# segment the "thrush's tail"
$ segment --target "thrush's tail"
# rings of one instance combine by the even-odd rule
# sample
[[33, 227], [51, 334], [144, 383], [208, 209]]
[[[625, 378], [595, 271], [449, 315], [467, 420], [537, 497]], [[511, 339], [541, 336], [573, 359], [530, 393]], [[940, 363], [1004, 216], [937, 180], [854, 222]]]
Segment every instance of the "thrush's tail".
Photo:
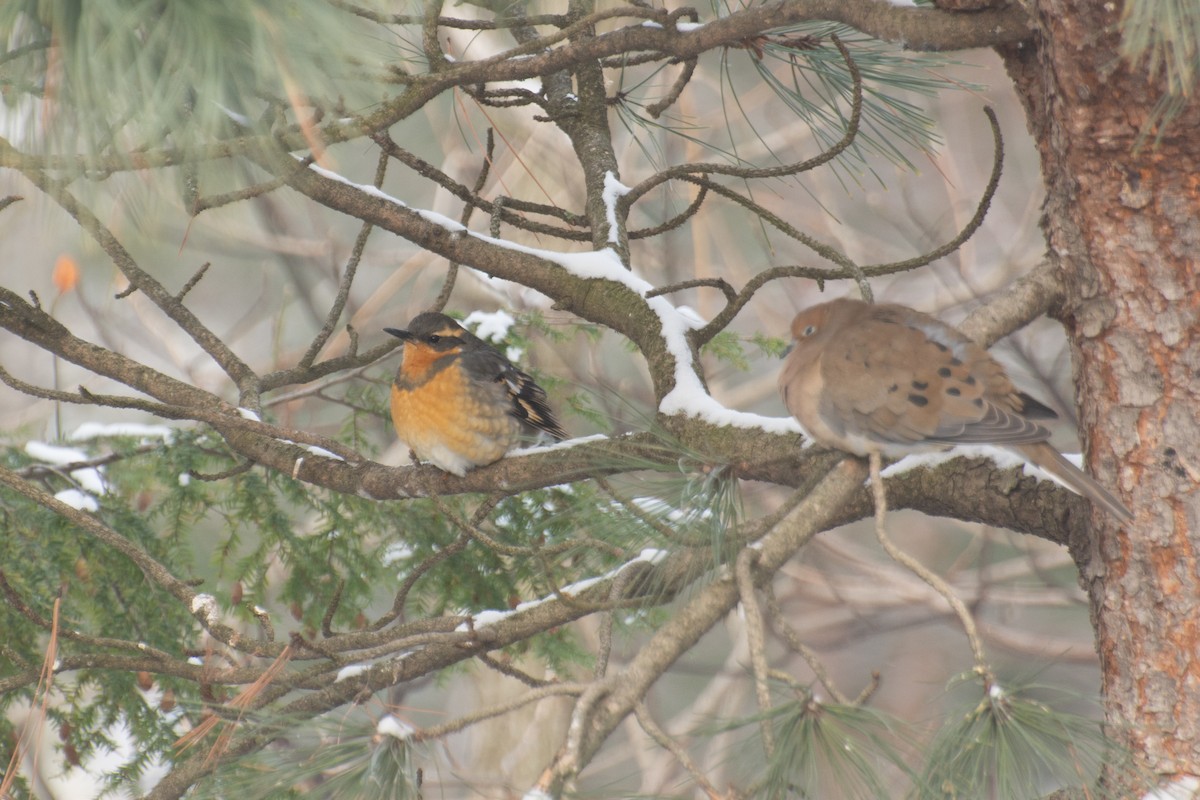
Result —
[[1024, 455], [1027, 460], [1057, 477], [1071, 489], [1098, 505], [1123, 522], [1129, 522], [1133, 517], [1132, 512], [1112, 494], [1088, 475], [1075, 466], [1050, 445], [1044, 442], [1013, 446], [1012, 449]]

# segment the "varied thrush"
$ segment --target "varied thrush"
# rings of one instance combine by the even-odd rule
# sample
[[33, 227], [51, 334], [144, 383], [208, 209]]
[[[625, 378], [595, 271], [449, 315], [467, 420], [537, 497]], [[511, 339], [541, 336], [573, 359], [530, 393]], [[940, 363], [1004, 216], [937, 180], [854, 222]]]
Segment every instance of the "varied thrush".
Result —
[[517, 445], [544, 432], [559, 441], [567, 436], [549, 408], [545, 391], [527, 374], [514, 367], [501, 353], [444, 314], [428, 312], [416, 316], [405, 330], [385, 328], [385, 332], [404, 340], [402, 360], [391, 389], [391, 415], [399, 438], [408, 444], [417, 457], [461, 477], [467, 470], [495, 462]]

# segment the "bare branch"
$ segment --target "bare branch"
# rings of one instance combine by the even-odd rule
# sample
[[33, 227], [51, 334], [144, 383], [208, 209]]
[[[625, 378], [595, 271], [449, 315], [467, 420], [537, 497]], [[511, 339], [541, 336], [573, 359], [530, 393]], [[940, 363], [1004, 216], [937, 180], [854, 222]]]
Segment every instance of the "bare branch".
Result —
[[284, 182], [278, 179], [268, 181], [219, 195], [203, 196], [197, 196], [195, 200], [187, 206], [193, 215], [197, 216], [205, 211], [265, 195], [283, 186]]
[[814, 651], [803, 643], [800, 637], [787, 621], [781, 610], [771, 582], [764, 582], [764, 592], [767, 614], [775, 630], [780, 634], [791, 649], [800, 654], [834, 701], [842, 705], [849, 705], [849, 700], [840, 691]]
[[[489, 127], [487, 131], [484, 155], [478, 176], [470, 194], [474, 197], [478, 196], [486, 184], [492, 166], [495, 146], [494, 129]], [[451, 262], [442, 288], [430, 309], [439, 312], [444, 309], [456, 283], [460, 266], [457, 262]], [[499, 238], [498, 229], [501, 211], [501, 205], [498, 199], [491, 221], [492, 233], [494, 238]], [[460, 216], [460, 223], [466, 228], [475, 208], [473, 204], [466, 204]]]
[[715, 787], [701, 771], [686, 750], [665, 733], [653, 718], [648, 708], [644, 702], [638, 702], [634, 707], [634, 713], [639, 724], [642, 728], [657, 744], [670, 752], [680, 763], [696, 783], [699, 788], [712, 800], [721, 800], [727, 796], [718, 791]]
[[841, 139], [820, 155], [802, 161], [766, 168], [745, 167], [719, 163], [696, 163], [679, 165], [660, 172], [641, 182], [622, 197], [621, 203], [627, 208], [655, 187], [669, 180], [701, 175], [719, 174], [732, 176], [746, 180], [787, 176], [809, 171], [831, 161], [852, 144], [858, 133], [862, 109], [862, 76], [848, 49], [835, 35], [830, 38], [842, 56], [852, 79], [851, 115], [846, 124], [846, 130]]
[[889, 557], [916, 575], [944, 598], [959, 620], [972, 650], [976, 670], [987, 682], [991, 682], [991, 669], [986, 660], [981, 641], [973, 617], [962, 601], [942, 578], [896, 546], [886, 531], [886, 517], [887, 507], [886, 492], [881, 475], [882, 458], [877, 451], [870, 454], [870, 472], [875, 507], [874, 524], [877, 539]]
[[[360, 228], [339, 284], [338, 292], [322, 326], [297, 365], [301, 369], [307, 369], [311, 367], [317, 355], [327, 342], [333, 332], [349, 298], [350, 290], [370, 234], [374, 230], [374, 226], [366, 222]], [[388, 155], [381, 152], [378, 158], [373, 185], [377, 188], [382, 187], [388, 163]]]
[[[875, 277], [914, 269], [928, 264], [960, 247], [980, 226], [998, 187], [1003, 159], [1003, 146], [997, 121], [993, 110], [985, 107], [984, 111], [989, 121], [995, 138], [993, 168], [988, 182], [972, 217], [959, 233], [947, 243], [915, 258], [897, 262], [857, 267], [831, 248], [821, 245], [764, 209], [756, 209], [757, 215], [783, 232], [804, 243], [823, 256], [843, 266], [840, 270], [800, 267], [776, 267], [757, 273], [743, 288], [736, 300], [730, 303], [703, 328], [693, 333], [693, 339], [699, 343], [707, 342], [718, 332], [726, 327], [732, 319], [757, 291], [771, 281], [787, 277], [801, 277], [816, 280], [820, 286], [826, 280], [852, 278], [861, 281], [866, 277]], [[750, 201], [714, 184], [712, 188], [724, 196], [729, 196], [746, 206], [752, 205]]]
[[[497, 81], [521, 81], [621, 54], [647, 51], [665, 58], [688, 59], [714, 49], [740, 46], [742, 42], [775, 29], [815, 20], [842, 22], [879, 39], [900, 43], [912, 50], [939, 51], [1014, 44], [1031, 39], [1034, 29], [1028, 14], [1019, 4], [968, 14], [924, 8], [902, 8], [870, 0], [781, 0], [740, 10], [693, 29], [679, 32], [673, 24], [654, 27], [638, 23], [590, 38], [576, 39], [576, 35], [604, 18], [624, 16], [658, 21], [664, 12], [634, 7], [618, 8], [579, 19], [551, 36], [531, 38], [514, 48], [482, 60], [456, 62], [434, 75], [411, 78], [412, 88], [359, 118], [337, 118], [309, 131], [328, 145], [380, 132], [412, 114], [446, 89]], [[124, 170], [153, 168], [241, 155], [250, 156], [273, 145], [295, 150], [306, 148], [308, 139], [299, 124], [264, 135], [246, 135], [185, 152], [169, 148], [138, 153], [135, 160], [120, 155], [87, 161], [81, 157], [30, 156], [9, 148], [0, 148], [0, 166], [39, 170], [60, 170], [80, 175], [90, 170], [104, 174]], [[543, 24], [526, 19], [502, 22], [502, 26]]]
[[186, 296], [200, 281], [211, 266], [211, 262], [205, 262], [193, 275], [185, 284], [175, 296], [176, 301], [182, 302]]
[[766, 646], [762, 616], [756, 596], [756, 582], [752, 573], [753, 563], [757, 556], [757, 551], [746, 547], [736, 556], [735, 575], [739, 599], [745, 614], [747, 636], [754, 678], [755, 692], [760, 714], [760, 731], [766, 756], [772, 758], [775, 748], [775, 740], [769, 715], [772, 705], [768, 680], [768, 669], [765, 650]]
[[722, 278], [702, 278], [679, 282], [647, 292], [645, 296], [647, 299], [687, 289], [701, 287], [710, 287], [719, 289], [730, 302], [737, 300], [737, 293], [729, 283]]

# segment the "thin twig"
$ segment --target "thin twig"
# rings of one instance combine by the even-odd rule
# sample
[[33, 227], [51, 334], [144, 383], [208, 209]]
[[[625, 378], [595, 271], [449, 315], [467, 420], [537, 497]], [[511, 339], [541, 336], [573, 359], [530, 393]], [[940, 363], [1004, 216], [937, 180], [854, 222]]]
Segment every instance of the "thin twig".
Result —
[[[60, 637], [96, 647], [128, 650], [157, 659], [165, 663], [178, 663], [168, 653], [143, 643], [105, 637], [91, 636], [70, 628], [60, 628], [56, 634]], [[20, 595], [10, 584], [5, 573], [0, 569], [0, 594], [15, 611], [35, 625], [47, 631], [54, 630], [54, 622], [44, 618], [31, 606]]]
[[520, 682], [531, 688], [541, 688], [545, 686], [554, 685], [557, 681], [549, 681], [536, 678], [521, 670], [492, 657], [481, 651], [475, 657], [490, 668], [504, 675]]
[[740, 601], [744, 611], [745, 626], [753, 673], [756, 697], [761, 717], [760, 728], [764, 749], [768, 760], [774, 755], [775, 741], [769, 714], [772, 706], [768, 681], [768, 668], [765, 650], [765, 640], [762, 615], [756, 596], [756, 589], [752, 568], [752, 563], [758, 552], [750, 548], [743, 548], [735, 561], [735, 575]]
[[[479, 196], [488, 179], [493, 162], [495, 141], [494, 130], [489, 127], [486, 133], [485, 150], [477, 179], [471, 191], [471, 196]], [[450, 261], [443, 286], [429, 310], [440, 312], [444, 309], [455, 286], [461, 265], [455, 261]], [[460, 215], [460, 223], [466, 229], [475, 208], [474, 204], [466, 203]], [[499, 238], [498, 226], [502, 206], [498, 200], [495, 205], [492, 218], [493, 237]]]
[[948, 584], [918, 561], [895, 545], [887, 534], [885, 522], [887, 509], [886, 491], [881, 477], [882, 459], [878, 451], [870, 453], [869, 464], [875, 512], [874, 519], [876, 537], [889, 557], [909, 570], [945, 599], [959, 619], [971, 648], [977, 671], [986, 681], [991, 672], [986, 660], [981, 640], [974, 620], [965, 605]]
[[707, 197], [708, 187], [702, 185], [697, 195], [689, 206], [682, 212], [667, 221], [656, 226], [634, 230], [629, 233], [629, 240], [635, 240], [645, 238], [652, 238], [681, 226], [699, 211]]
[[[263, 408], [268, 408], [313, 396], [321, 397], [325, 399], [332, 399], [322, 393], [329, 388], [336, 385], [357, 380], [374, 367], [376, 362], [373, 362], [348, 371], [340, 372], [329, 379], [319, 384], [302, 388], [288, 393], [276, 395], [262, 402]], [[360, 410], [367, 410], [362, 408], [348, 404]], [[345, 402], [343, 399], [337, 402]]]
[[217, 428], [232, 428], [268, 437], [284, 443], [300, 446], [307, 445], [323, 449], [340, 459], [350, 462], [359, 462], [362, 458], [357, 452], [335, 440], [296, 429], [286, 429], [223, 410], [166, 404], [129, 397], [96, 394], [80, 386], [78, 394], [37, 387], [19, 380], [0, 367], [0, 381], [30, 396], [62, 402], [139, 410], [169, 419], [185, 419], [208, 423]]
[[189, 208], [193, 216], [197, 216], [204, 211], [259, 197], [274, 191], [285, 185], [286, 181], [280, 177], [264, 182], [226, 193], [208, 196], [197, 196]]
[[941, 246], [911, 259], [863, 267], [865, 271], [903, 269], [913, 267], [924, 266], [955, 251], [973, 235], [982, 224], [998, 186], [1002, 171], [1004, 156], [1004, 146], [1001, 132], [995, 112], [990, 106], [985, 106], [983, 110], [987, 118], [993, 134], [993, 163], [988, 182], [972, 217], [956, 236]]
[[656, 532], [667, 541], [690, 548], [711, 547], [712, 541], [708, 536], [682, 534], [650, 515], [628, 498], [618, 493], [604, 477], [593, 478], [597, 485], [608, 496], [620, 505], [633, 517]]
[[862, 78], [857, 65], [844, 44], [835, 36], [830, 36], [843, 58], [853, 81], [851, 114], [842, 138], [831, 147], [817, 156], [789, 164], [766, 168], [742, 167], [720, 163], [697, 163], [678, 165], [662, 171], [640, 182], [621, 198], [621, 203], [628, 207], [654, 188], [670, 180], [709, 174], [727, 175], [745, 180], [789, 176], [812, 170], [834, 159], [852, 144], [858, 133], [862, 108]]
[[[307, 368], [312, 365], [321, 349], [325, 346], [337, 325], [348, 301], [352, 285], [366, 245], [374, 226], [368, 222], [364, 222], [360, 228], [342, 276], [337, 293], [324, 322], [298, 363], [298, 368]], [[376, 188], [381, 188], [385, 178], [389, 159], [386, 153], [381, 152], [378, 159], [373, 184]]]
[[193, 469], [185, 473], [196, 479], [205, 482], [215, 482], [228, 479], [247, 472], [254, 467], [255, 463], [249, 459], [245, 459], [229, 469], [214, 473], [205, 473]]
[[[62, 182], [51, 178], [38, 169], [22, 168], [21, 173], [74, 218], [81, 228], [90, 235], [129, 281], [195, 341], [234, 382], [243, 394], [254, 392], [254, 383], [257, 377], [252, 369], [194, 314], [152, 276], [141, 268], [108, 227], [88, 208], [77, 200]], [[0, 139], [0, 155], [15, 152], [8, 143]]]
[[692, 78], [698, 62], [697, 58], [690, 58], [683, 62], [683, 68], [666, 95], [660, 100], [646, 107], [646, 111], [652, 118], [657, 119], [670, 107], [675, 104]]
[[881, 683], [881, 674], [877, 669], [871, 672], [871, 680], [854, 700], [852, 705], [859, 706], [864, 705], [878, 689]]
[[787, 645], [800, 655], [829, 694], [838, 703], [844, 705], [848, 703], [846, 696], [841, 693], [815, 652], [804, 643], [799, 635], [787, 621], [783, 614], [771, 583], [767, 582], [764, 586], [764, 594], [766, 601], [766, 610], [776, 632], [782, 636]]
[[14, 471], [19, 475], [26, 478], [34, 478], [44, 474], [52, 474], [67, 477], [75, 471], [103, 466], [121, 461], [127, 458], [131, 458], [160, 450], [161, 444], [142, 444], [130, 452], [114, 452], [88, 459], [61, 464], [32, 464]]
[[[572, 231], [529, 221], [514, 212], [531, 213], [554, 217], [569, 225], [579, 228], [587, 227], [586, 217], [555, 206], [508, 198], [503, 216], [505, 223], [534, 232], [573, 240], [590, 236], [587, 232]], [[402, 148], [383, 134], [372, 139], [391, 156], [422, 176], [436, 183], [462, 201], [490, 214], [494, 213], [494, 203], [473, 193], [470, 188], [456, 181], [436, 167]]]
[[644, 296], [647, 299], [692, 288], [703, 287], [709, 287], [719, 289], [725, 296], [730, 303], [737, 299], [737, 292], [729, 283], [722, 278], [699, 278], [676, 283], [647, 292]]
[[[602, 616], [598, 633], [599, 643], [595, 666], [593, 672], [594, 678], [599, 679], [605, 676], [611, 654], [612, 644], [612, 638], [617, 608], [613, 608]], [[623, 569], [612, 582], [609, 593], [610, 602], [619, 601], [625, 594], [629, 583], [638, 572], [631, 569]]]
[[211, 262], [204, 262], [199, 268], [174, 297], [177, 301], [182, 302], [186, 296], [200, 281], [211, 266]]
[[407, 598], [412, 588], [419, 579], [439, 563], [463, 551], [471, 540], [471, 536], [464, 531], [448, 546], [438, 550], [411, 571], [405, 578], [395, 596], [391, 609], [370, 626], [370, 630], [380, 630], [399, 618], [403, 613]]
[[708, 778], [703, 774], [684, 748], [676, 742], [658, 726], [645, 703], [640, 701], [635, 704], [633, 709], [635, 717], [643, 731], [660, 746], [672, 754], [680, 764], [690, 775], [699, 788], [712, 800], [724, 800], [727, 796], [718, 791]]
[[[995, 136], [993, 170], [973, 216], [959, 233], [946, 244], [912, 259], [857, 267], [847, 260], [842, 269], [790, 266], [775, 267], [758, 273], [743, 287], [736, 300], [725, 307], [703, 328], [693, 332], [691, 337], [697, 345], [704, 344], [726, 327], [757, 291], [771, 281], [791, 277], [813, 279], [820, 285], [829, 280], [864, 277], [875, 277], [907, 271], [926, 265], [961, 246], [981, 225], [998, 186], [1003, 160], [1003, 146], [994, 112], [989, 108], [984, 108]], [[812, 238], [802, 234], [776, 216], [763, 209], [754, 213], [787, 235], [803, 243], [836, 263], [840, 263], [836, 252], [815, 243]], [[709, 183], [713, 190], [749, 208], [754, 206], [753, 202], [719, 185]], [[705, 179], [684, 177], [688, 181], [699, 184]]]
[[48, 715], [49, 698], [55, 672], [60, 663], [58, 656], [60, 622], [61, 596], [54, 599], [51, 625], [45, 653], [40, 670], [38, 682], [30, 702], [30, 708], [33, 724], [24, 732], [29, 735], [20, 737], [14, 744], [13, 751], [0, 784], [0, 797], [7, 797], [19, 771], [17, 767], [22, 761], [26, 749], [31, 746], [35, 746], [32, 769], [36, 773], [37, 759], [42, 749], [39, 745], [42, 738], [42, 731]]
[[[330, 0], [332, 5], [374, 22], [391, 25], [417, 25], [425, 21], [426, 17], [407, 14], [386, 14], [342, 0]], [[438, 26], [466, 30], [502, 30], [513, 24], [502, 17], [495, 20], [480, 20], [445, 17], [438, 17], [436, 21]], [[566, 16], [546, 14], [530, 18], [532, 24], [561, 26], [566, 24]]]
[[336, 635], [332, 629], [332, 620], [340, 604], [346, 583], [346, 579], [340, 578], [337, 584], [322, 619], [321, 628], [322, 633], [326, 638], [330, 638]]
[[531, 703], [555, 696], [571, 696], [580, 695], [585, 692], [585, 686], [577, 683], [556, 683], [533, 689], [521, 696], [442, 724], [419, 730], [412, 734], [411, 739], [418, 742], [438, 739], [459, 731], [485, 720], [504, 715]]
[[515, 556], [537, 556], [554, 555], [576, 549], [584, 545], [590, 545], [602, 549], [618, 557], [624, 557], [628, 554], [619, 548], [591, 537], [577, 538], [548, 546], [522, 546], [505, 544], [482, 530], [479, 523], [465, 520], [439, 498], [435, 496], [430, 498], [438, 509], [458, 528], [487, 547], [502, 555]]

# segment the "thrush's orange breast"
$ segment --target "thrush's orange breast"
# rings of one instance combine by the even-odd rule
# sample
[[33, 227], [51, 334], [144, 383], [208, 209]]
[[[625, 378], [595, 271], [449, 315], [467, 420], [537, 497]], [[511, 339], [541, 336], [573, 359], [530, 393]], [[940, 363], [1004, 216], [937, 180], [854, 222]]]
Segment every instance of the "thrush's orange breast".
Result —
[[394, 383], [391, 392], [391, 413], [398, 436], [422, 459], [454, 474], [463, 475], [467, 469], [488, 464], [499, 459], [520, 440], [521, 425], [509, 412], [511, 403], [500, 383], [479, 380], [473, 381], [465, 374], [457, 358], [445, 367], [429, 373], [432, 360], [420, 365], [420, 372], [429, 377], [422, 382], [413, 380], [416, 365], [406, 358], [402, 370], [407, 387]]

